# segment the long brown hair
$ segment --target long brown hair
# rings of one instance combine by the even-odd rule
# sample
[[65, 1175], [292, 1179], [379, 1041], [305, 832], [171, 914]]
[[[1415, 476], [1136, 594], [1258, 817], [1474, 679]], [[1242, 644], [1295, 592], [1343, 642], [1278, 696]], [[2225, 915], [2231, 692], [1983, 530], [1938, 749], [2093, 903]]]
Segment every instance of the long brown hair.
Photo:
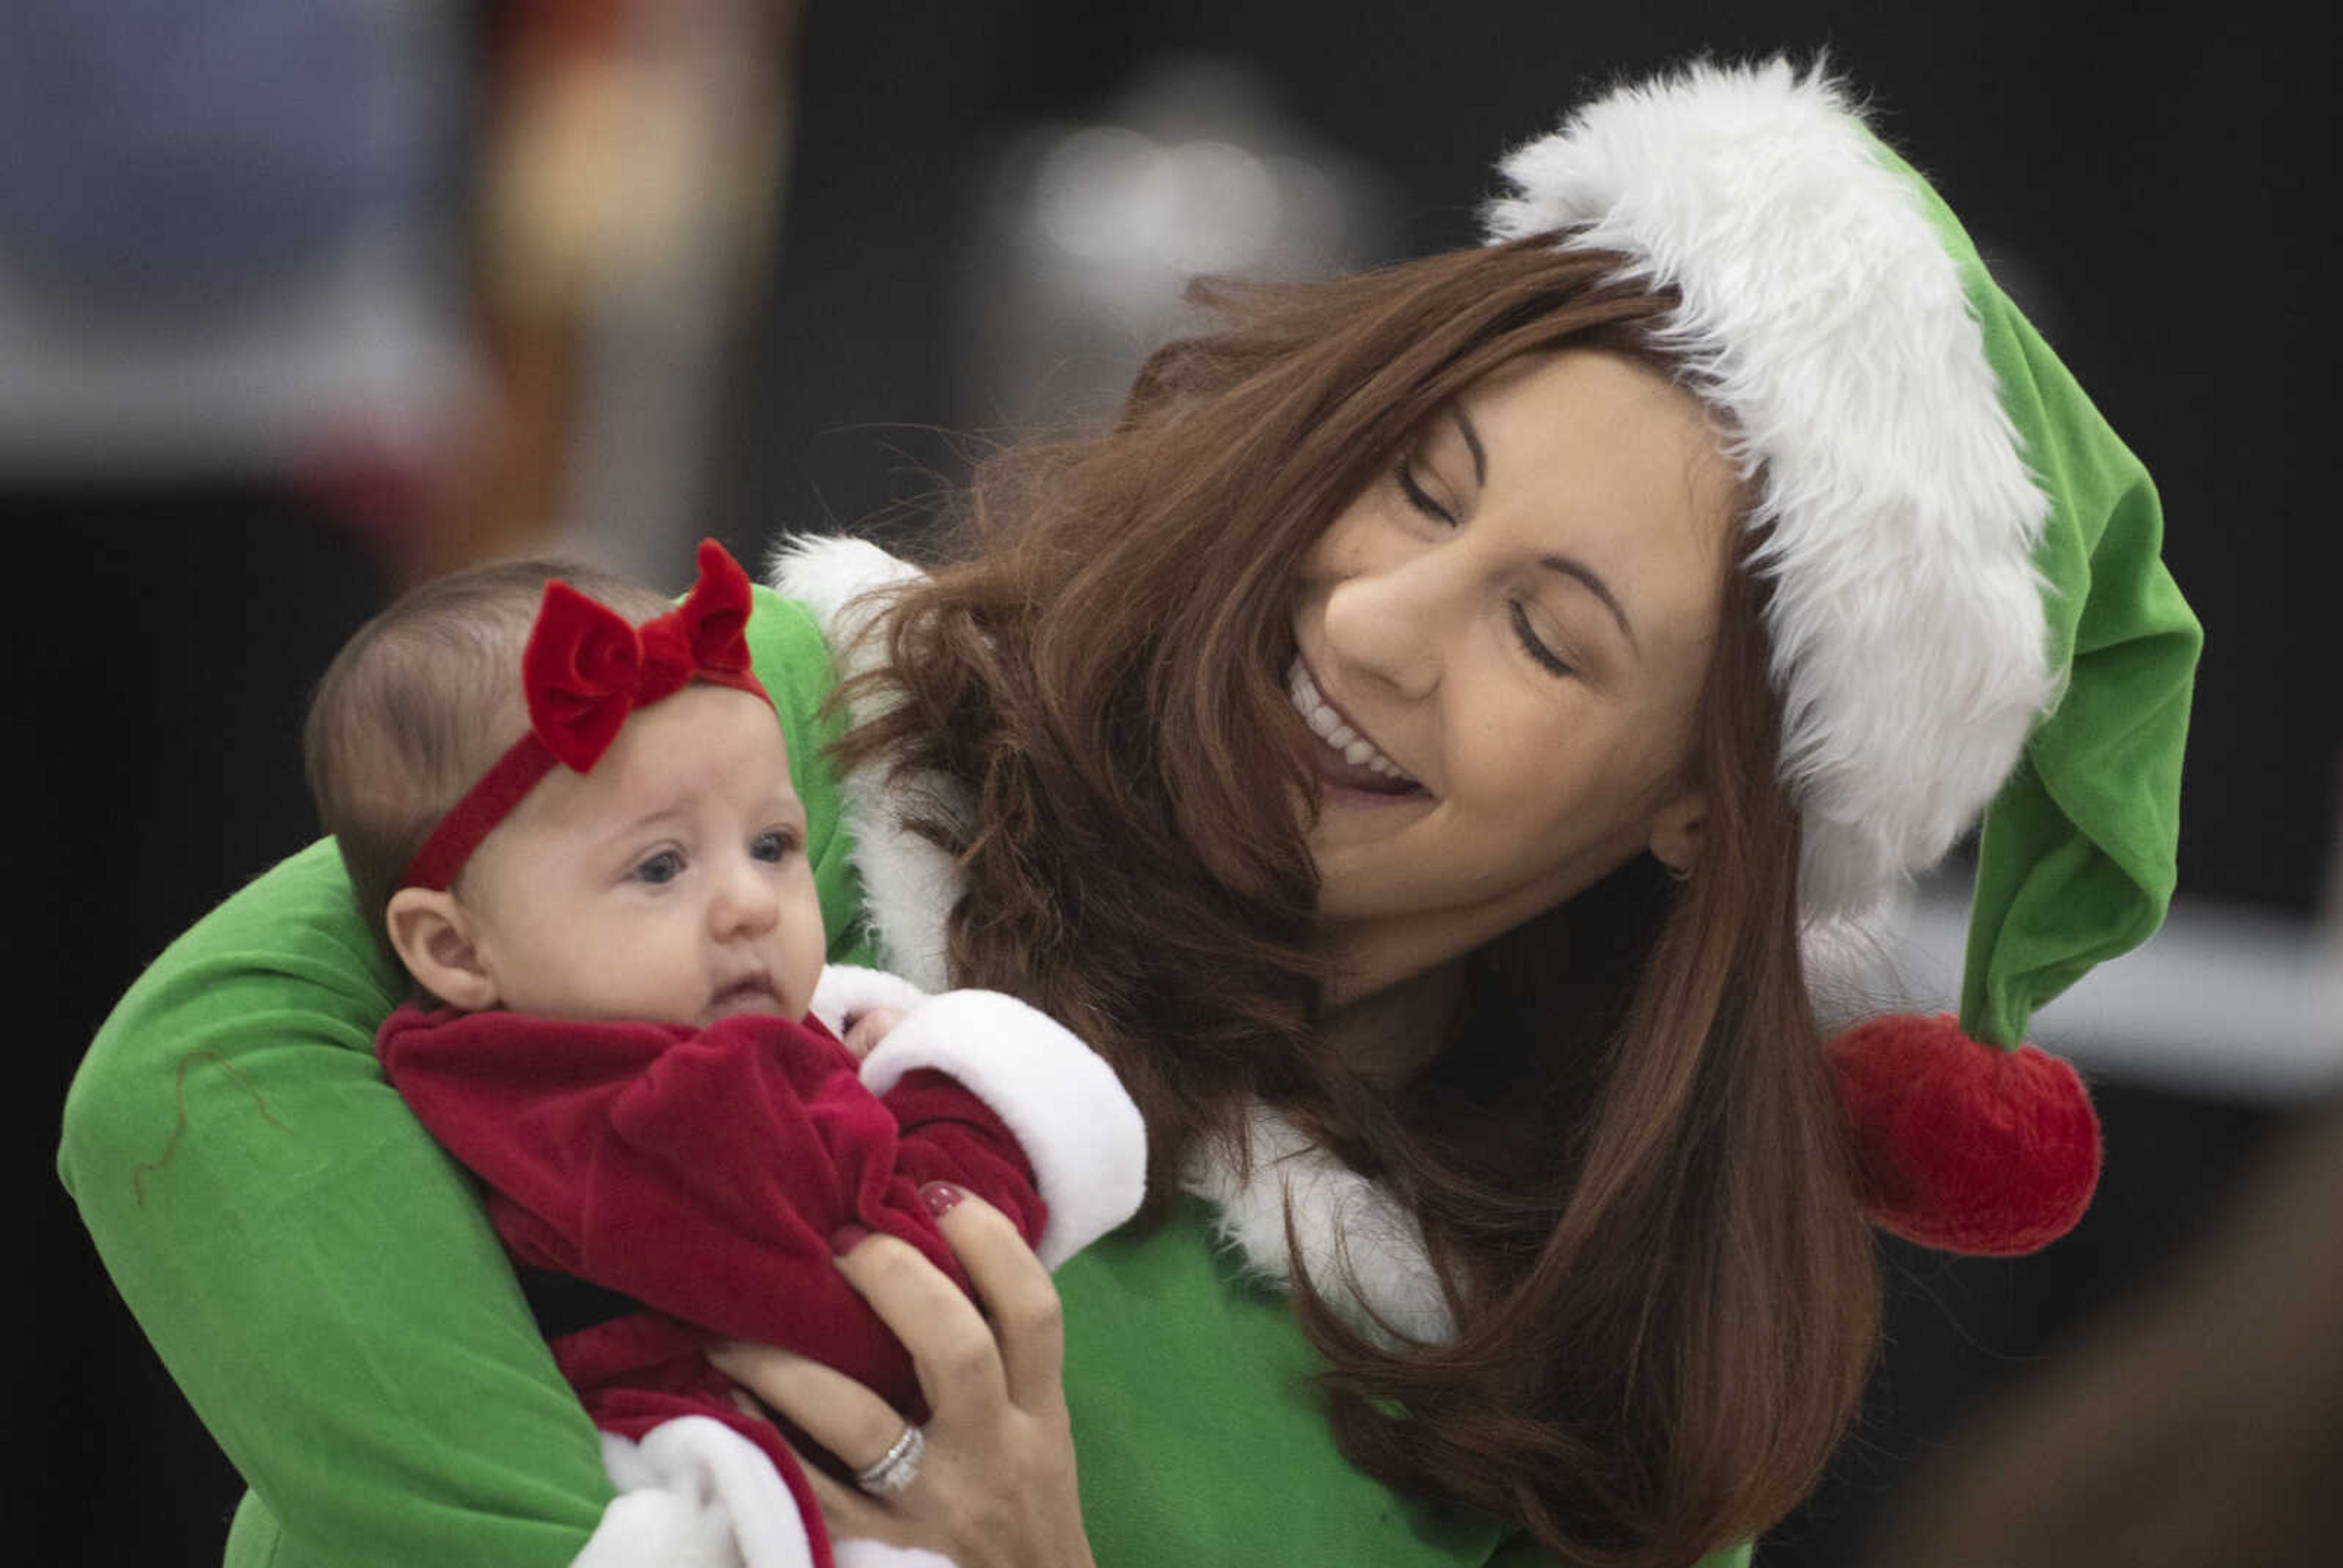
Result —
[[1656, 329], [1672, 300], [1616, 277], [1618, 257], [1556, 252], [1548, 236], [1317, 285], [1201, 288], [1229, 326], [1159, 351], [1139, 377], [1117, 428], [1099, 440], [1013, 449], [981, 469], [969, 502], [970, 558], [906, 593], [883, 623], [888, 658], [867, 684], [895, 705], [844, 741], [842, 763], [937, 770], [967, 788], [968, 809], [938, 808], [917, 824], [960, 859], [968, 887], [950, 922], [955, 977], [1018, 992], [1068, 1020], [1113, 1062], [1149, 1121], [1151, 1216], [1167, 1213], [1189, 1156], [1255, 1096], [1283, 1107], [1354, 1169], [1381, 1179], [1417, 1214], [1458, 1320], [1450, 1342], [1418, 1346], [1348, 1325], [1305, 1277], [1294, 1282], [1298, 1321], [1324, 1357], [1330, 1420], [1353, 1462], [1389, 1483], [1521, 1520], [1550, 1551], [1584, 1563], [1675, 1563], [1768, 1528], [1809, 1489], [1855, 1408], [1877, 1333], [1876, 1271], [1798, 961], [1796, 819], [1774, 773], [1780, 712], [1767, 681], [1761, 583], [1734, 565], [1701, 707], [1697, 759], [1711, 805], [1696, 875], [1677, 885], [1645, 858], [1473, 956], [1466, 1002], [1442, 1052], [1397, 1093], [1377, 1092], [1332, 1060], [1312, 1029], [1319, 970], [1307, 947], [1315, 878], [1292, 799], [1310, 798], [1304, 732], [1283, 691], [1299, 559], [1331, 520], [1448, 400], [1507, 360], [1564, 345], [1609, 348], [1674, 371]]

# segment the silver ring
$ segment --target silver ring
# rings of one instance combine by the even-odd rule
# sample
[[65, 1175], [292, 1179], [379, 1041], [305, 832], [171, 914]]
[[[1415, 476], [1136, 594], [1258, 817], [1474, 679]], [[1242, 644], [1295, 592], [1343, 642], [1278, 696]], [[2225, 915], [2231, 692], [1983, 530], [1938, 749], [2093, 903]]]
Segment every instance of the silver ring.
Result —
[[888, 1496], [903, 1490], [914, 1481], [924, 1449], [924, 1434], [919, 1424], [907, 1422], [901, 1434], [880, 1459], [855, 1473], [855, 1482], [862, 1491], [875, 1496]]

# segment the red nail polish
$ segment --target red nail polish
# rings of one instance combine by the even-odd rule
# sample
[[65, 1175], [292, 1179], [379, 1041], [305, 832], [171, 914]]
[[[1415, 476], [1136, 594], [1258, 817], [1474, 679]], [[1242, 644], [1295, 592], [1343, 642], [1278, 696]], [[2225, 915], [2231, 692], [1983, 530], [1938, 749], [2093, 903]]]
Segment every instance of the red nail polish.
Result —
[[836, 1229], [830, 1235], [830, 1243], [834, 1255], [844, 1256], [873, 1233], [866, 1227], [857, 1222], [849, 1222]]
[[968, 1195], [960, 1187], [942, 1181], [930, 1181], [918, 1188], [919, 1195], [933, 1216], [940, 1219], [959, 1204]]

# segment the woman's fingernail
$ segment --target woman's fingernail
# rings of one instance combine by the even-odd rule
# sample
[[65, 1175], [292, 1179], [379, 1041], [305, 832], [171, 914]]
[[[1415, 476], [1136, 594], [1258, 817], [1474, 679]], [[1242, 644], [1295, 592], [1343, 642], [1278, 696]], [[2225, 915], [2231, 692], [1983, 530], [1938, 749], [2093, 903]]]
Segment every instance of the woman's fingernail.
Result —
[[930, 1181], [918, 1188], [919, 1195], [933, 1216], [940, 1219], [959, 1204], [968, 1195], [960, 1187], [942, 1181]]
[[850, 1222], [840, 1227], [830, 1234], [830, 1243], [834, 1255], [844, 1256], [873, 1233], [860, 1223]]

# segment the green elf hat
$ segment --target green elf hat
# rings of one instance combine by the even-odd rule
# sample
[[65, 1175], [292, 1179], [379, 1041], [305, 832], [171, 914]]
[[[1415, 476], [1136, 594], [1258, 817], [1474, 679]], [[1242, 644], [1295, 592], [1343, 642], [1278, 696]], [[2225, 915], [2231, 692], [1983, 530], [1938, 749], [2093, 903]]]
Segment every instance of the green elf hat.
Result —
[[2148, 476], [1986, 272], [1972, 243], [1932, 188], [1869, 131], [1838, 83], [1780, 59], [1751, 68], [1703, 65], [1610, 93], [1503, 163], [1512, 191], [1483, 211], [1491, 243], [1553, 232], [1561, 246], [1620, 254], [1624, 276], [1678, 297], [1664, 333], [1697, 393], [1721, 415], [1754, 501], [1755, 568], [1769, 578], [1773, 678], [1785, 706], [1781, 774], [1802, 819], [1801, 906], [1812, 920], [1864, 916], [1984, 820], [1959, 1016], [1875, 1018], [1834, 1040], [1829, 1051], [1860, 1145], [1875, 1221], [1919, 1243], [1980, 1254], [2030, 1251], [2067, 1231], [2087, 1205], [2101, 1162], [2097, 1117], [2072, 1067], [2021, 1042], [2031, 1014], [2097, 962], [2130, 950], [2157, 928], [2172, 892], [2181, 757], [2200, 628], [2159, 560], [2160, 509]]

